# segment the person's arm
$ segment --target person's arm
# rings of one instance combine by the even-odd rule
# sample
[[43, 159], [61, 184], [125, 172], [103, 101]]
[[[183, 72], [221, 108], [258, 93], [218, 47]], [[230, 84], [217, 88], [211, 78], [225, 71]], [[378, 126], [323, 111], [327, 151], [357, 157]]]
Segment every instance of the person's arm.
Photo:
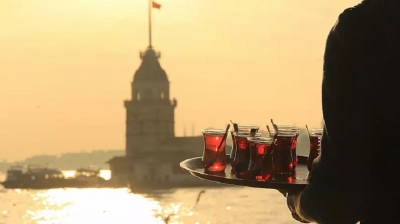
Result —
[[326, 224], [333, 223], [354, 223], [364, 219], [371, 202], [372, 179], [371, 174], [372, 170], [373, 136], [369, 122], [373, 117], [372, 111], [367, 108], [368, 101], [362, 94], [366, 87], [360, 84], [360, 76], [351, 64], [353, 61], [346, 45], [340, 34], [348, 32], [348, 27], [344, 24], [339, 21], [329, 34], [327, 41], [324, 59], [324, 71], [322, 87], [322, 95], [323, 113], [325, 124], [321, 145], [321, 154], [315, 161], [310, 175], [309, 184], [303, 191], [298, 194], [290, 195], [294, 208], [299, 216], [306, 221], [315, 222]]

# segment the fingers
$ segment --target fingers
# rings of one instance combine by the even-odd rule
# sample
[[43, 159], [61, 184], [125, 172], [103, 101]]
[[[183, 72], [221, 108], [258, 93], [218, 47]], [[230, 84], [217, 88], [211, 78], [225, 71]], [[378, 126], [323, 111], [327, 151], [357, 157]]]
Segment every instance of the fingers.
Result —
[[286, 190], [282, 190], [278, 189], [278, 193], [279, 191], [285, 198], [287, 196], [288, 192]]

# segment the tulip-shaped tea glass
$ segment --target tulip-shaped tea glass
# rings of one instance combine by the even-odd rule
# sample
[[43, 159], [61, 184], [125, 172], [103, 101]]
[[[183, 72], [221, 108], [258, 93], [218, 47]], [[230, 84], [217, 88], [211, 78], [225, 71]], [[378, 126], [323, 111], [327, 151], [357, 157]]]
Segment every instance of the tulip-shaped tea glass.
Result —
[[309, 133], [310, 149], [309, 156], [307, 162], [307, 166], [309, 171], [311, 171], [313, 162], [319, 155], [320, 154], [321, 140], [323, 133], [323, 129], [312, 129]]
[[[277, 125], [279, 134], [280, 133], [288, 133], [286, 132], [292, 133], [296, 133], [294, 137], [293, 136], [292, 147], [292, 156], [294, 160], [293, 163], [294, 168], [296, 167], [298, 162], [297, 153], [297, 141], [300, 131], [301, 130], [297, 127], [289, 125]], [[274, 130], [271, 134], [270, 132], [270, 137], [273, 138], [275, 134], [275, 132]]]
[[295, 140], [297, 136], [297, 132], [291, 131], [281, 131], [280, 132], [278, 128], [278, 133], [275, 140], [273, 147], [273, 155], [274, 177], [277, 179], [282, 178], [293, 177], [295, 174], [295, 168], [296, 158], [294, 153], [293, 153], [296, 141]]
[[203, 131], [204, 147], [202, 161], [205, 168], [212, 161], [213, 164], [209, 167], [207, 171], [214, 172], [224, 172], [226, 167], [226, 153], [225, 151], [226, 141], [223, 137], [225, 134], [225, 130], [221, 129], [205, 129]]
[[248, 144], [248, 137], [252, 137], [247, 133], [240, 133], [240, 132], [234, 134], [234, 141], [236, 145], [236, 151], [234, 155], [233, 162], [231, 163], [232, 167], [234, 173], [239, 174], [246, 171], [248, 167], [250, 159], [250, 150]]
[[[234, 164], [235, 157], [237, 153], [237, 149], [236, 138], [235, 140], [236, 135], [243, 136], [251, 137], [250, 136], [250, 132], [235, 132], [234, 130], [232, 131], [231, 132], [232, 142], [232, 146], [230, 154], [230, 163], [232, 168], [231, 173], [235, 173]], [[261, 133], [255, 133], [255, 137], [260, 137], [261, 135]]]
[[257, 138], [248, 138], [249, 145], [250, 151], [250, 160], [248, 168], [248, 177], [252, 179], [259, 180], [270, 180], [273, 175], [273, 165], [272, 148], [273, 138], [259, 137]]

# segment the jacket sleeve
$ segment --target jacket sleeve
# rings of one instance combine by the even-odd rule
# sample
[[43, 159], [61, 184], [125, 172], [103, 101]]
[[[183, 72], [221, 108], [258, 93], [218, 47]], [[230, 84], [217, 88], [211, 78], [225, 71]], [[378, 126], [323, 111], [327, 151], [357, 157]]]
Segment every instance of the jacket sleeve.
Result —
[[322, 101], [325, 126], [321, 144], [321, 154], [314, 162], [308, 185], [301, 194], [296, 210], [300, 213], [299, 215], [322, 224], [337, 223], [355, 223], [365, 218], [371, 199], [372, 180], [371, 175], [373, 146], [370, 133], [367, 126], [368, 120], [374, 115], [365, 108], [366, 99], [363, 99], [363, 87], [357, 80], [358, 73], [354, 70], [353, 62], [349, 53], [346, 43], [341, 37], [341, 33], [346, 32], [346, 24], [341, 24], [340, 19], [330, 33], [327, 40], [324, 58], [324, 69], [322, 87]]

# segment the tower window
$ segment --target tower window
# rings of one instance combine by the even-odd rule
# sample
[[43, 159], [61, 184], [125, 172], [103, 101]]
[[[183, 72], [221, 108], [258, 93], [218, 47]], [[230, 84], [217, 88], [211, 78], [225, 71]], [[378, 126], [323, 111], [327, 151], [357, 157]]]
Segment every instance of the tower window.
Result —
[[161, 99], [164, 99], [164, 93], [165, 92], [161, 91]]
[[136, 98], [139, 102], [140, 100], [140, 92], [137, 92], [136, 94]]

